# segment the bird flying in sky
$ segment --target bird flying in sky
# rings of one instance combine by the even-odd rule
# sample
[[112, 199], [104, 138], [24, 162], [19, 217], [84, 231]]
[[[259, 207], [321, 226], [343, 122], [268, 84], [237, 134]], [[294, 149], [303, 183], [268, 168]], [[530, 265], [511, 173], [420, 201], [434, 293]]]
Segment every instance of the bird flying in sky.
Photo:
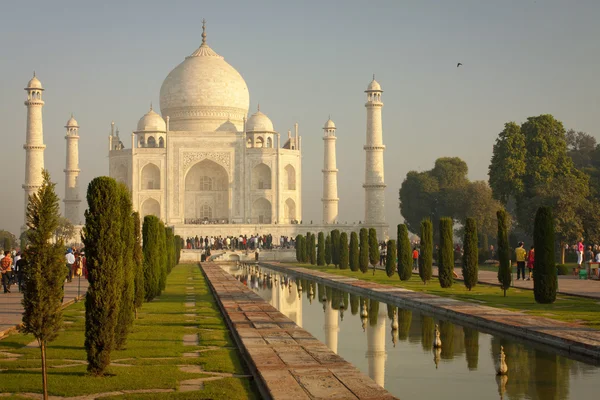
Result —
[[463, 64], [459, 62], [458, 64], [457, 62], [457, 68], [460, 66], [464, 65]]

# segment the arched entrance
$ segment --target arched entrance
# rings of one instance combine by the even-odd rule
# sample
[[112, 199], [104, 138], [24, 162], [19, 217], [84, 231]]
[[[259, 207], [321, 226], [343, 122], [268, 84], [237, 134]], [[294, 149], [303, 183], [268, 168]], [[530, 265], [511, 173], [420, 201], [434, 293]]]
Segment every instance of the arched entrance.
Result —
[[292, 221], [296, 220], [296, 206], [294, 201], [290, 198], [288, 198], [285, 203], [284, 206], [284, 223], [292, 223]]
[[192, 167], [187, 173], [185, 180], [185, 223], [196, 224], [206, 222], [222, 221], [229, 222], [229, 212], [230, 208], [229, 199], [229, 180], [227, 171], [222, 166], [211, 160], [203, 160]]
[[154, 199], [150, 198], [144, 201], [141, 206], [141, 216], [142, 220], [147, 215], [154, 215], [158, 217], [159, 218], [161, 217], [160, 212], [160, 205], [158, 201]]
[[160, 169], [154, 164], [150, 163], [143, 167], [141, 177], [141, 185], [140, 190], [153, 190], [160, 189]]
[[267, 199], [263, 198], [259, 198], [253, 203], [252, 208], [252, 223], [268, 224], [272, 223], [271, 222], [272, 214], [272, 210], [271, 203]]

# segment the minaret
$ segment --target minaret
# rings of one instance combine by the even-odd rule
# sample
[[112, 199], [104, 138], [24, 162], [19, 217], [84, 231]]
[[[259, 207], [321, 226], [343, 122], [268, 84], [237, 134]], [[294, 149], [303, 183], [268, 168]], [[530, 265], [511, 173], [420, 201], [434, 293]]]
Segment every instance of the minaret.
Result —
[[364, 148], [366, 152], [365, 181], [363, 186], [365, 190], [365, 224], [370, 225], [385, 224], [384, 192], [386, 186], [384, 182], [384, 163], [383, 154], [385, 147], [382, 141], [382, 110], [383, 104], [381, 100], [381, 87], [373, 75], [373, 79], [365, 92], [367, 95], [367, 101], [365, 105], [367, 109], [367, 135], [366, 144]]
[[29, 82], [25, 89], [27, 93], [27, 99], [24, 103], [27, 108], [26, 142], [23, 146], [26, 152], [25, 177], [25, 181], [23, 185], [24, 192], [25, 216], [24, 220], [26, 225], [27, 220], [26, 215], [29, 196], [38, 190], [42, 183], [42, 172], [44, 168], [44, 152], [45, 146], [43, 142], [43, 133], [42, 110], [44, 103], [42, 99], [42, 93], [44, 90], [40, 82], [37, 78], [34, 71], [33, 77]]
[[329, 118], [323, 128], [324, 132], [324, 156], [323, 181], [323, 196], [322, 200], [323, 206], [323, 222], [327, 224], [334, 224], [338, 218], [338, 203], [339, 201], [337, 189], [337, 174], [338, 170], [336, 166], [336, 127], [332, 120]]
[[79, 192], [78, 177], [80, 171], [78, 161], [78, 145], [79, 137], [78, 132], [79, 126], [72, 114], [65, 127], [67, 131], [65, 136], [66, 142], [66, 154], [65, 181], [65, 196], [64, 201], [65, 205], [64, 214], [65, 218], [70, 221], [73, 225], [80, 225], [79, 205], [81, 201], [79, 197]]
[[371, 321], [368, 322], [367, 333], [368, 348], [366, 355], [368, 362], [369, 376], [378, 384], [384, 388], [385, 374], [385, 362], [386, 358], [385, 343], [385, 330], [387, 313], [383, 307], [378, 316], [377, 321], [374, 325], [371, 325]]

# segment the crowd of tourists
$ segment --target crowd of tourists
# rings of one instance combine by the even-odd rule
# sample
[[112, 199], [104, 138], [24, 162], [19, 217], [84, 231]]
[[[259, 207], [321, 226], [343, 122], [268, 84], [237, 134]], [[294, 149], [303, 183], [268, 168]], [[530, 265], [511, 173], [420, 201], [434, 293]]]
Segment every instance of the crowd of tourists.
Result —
[[266, 249], [271, 250], [276, 248], [289, 249], [295, 247], [295, 242], [293, 238], [286, 236], [281, 236], [278, 244], [273, 242], [273, 237], [271, 234], [255, 235], [223, 236], [202, 236], [188, 237], [185, 241], [186, 245], [186, 249], [211, 250], [247, 250]]

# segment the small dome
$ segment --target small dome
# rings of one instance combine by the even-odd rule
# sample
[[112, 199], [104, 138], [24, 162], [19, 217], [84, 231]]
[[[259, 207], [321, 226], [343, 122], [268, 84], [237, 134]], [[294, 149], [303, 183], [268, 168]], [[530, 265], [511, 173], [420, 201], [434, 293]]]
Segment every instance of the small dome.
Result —
[[166, 124], [162, 117], [154, 111], [151, 107], [149, 112], [144, 115], [139, 121], [137, 125], [137, 131], [139, 132], [143, 131], [160, 132], [166, 132]]
[[259, 110], [255, 113], [247, 120], [246, 125], [246, 132], [256, 131], [257, 132], [274, 132], [273, 122], [263, 113]]
[[78, 123], [74, 118], [73, 114], [71, 114], [71, 118], [68, 121], [65, 127], [68, 128], [77, 128], [79, 127]]
[[41, 83], [34, 73], [34, 75], [27, 85], [27, 89], [41, 89], [43, 90], [42, 84]]
[[328, 119], [328, 120], [325, 124], [323, 129], [335, 129], [336, 127], [334, 123], [331, 119]]
[[381, 88], [380, 84], [373, 78], [367, 89], [367, 91], [382, 91]]

